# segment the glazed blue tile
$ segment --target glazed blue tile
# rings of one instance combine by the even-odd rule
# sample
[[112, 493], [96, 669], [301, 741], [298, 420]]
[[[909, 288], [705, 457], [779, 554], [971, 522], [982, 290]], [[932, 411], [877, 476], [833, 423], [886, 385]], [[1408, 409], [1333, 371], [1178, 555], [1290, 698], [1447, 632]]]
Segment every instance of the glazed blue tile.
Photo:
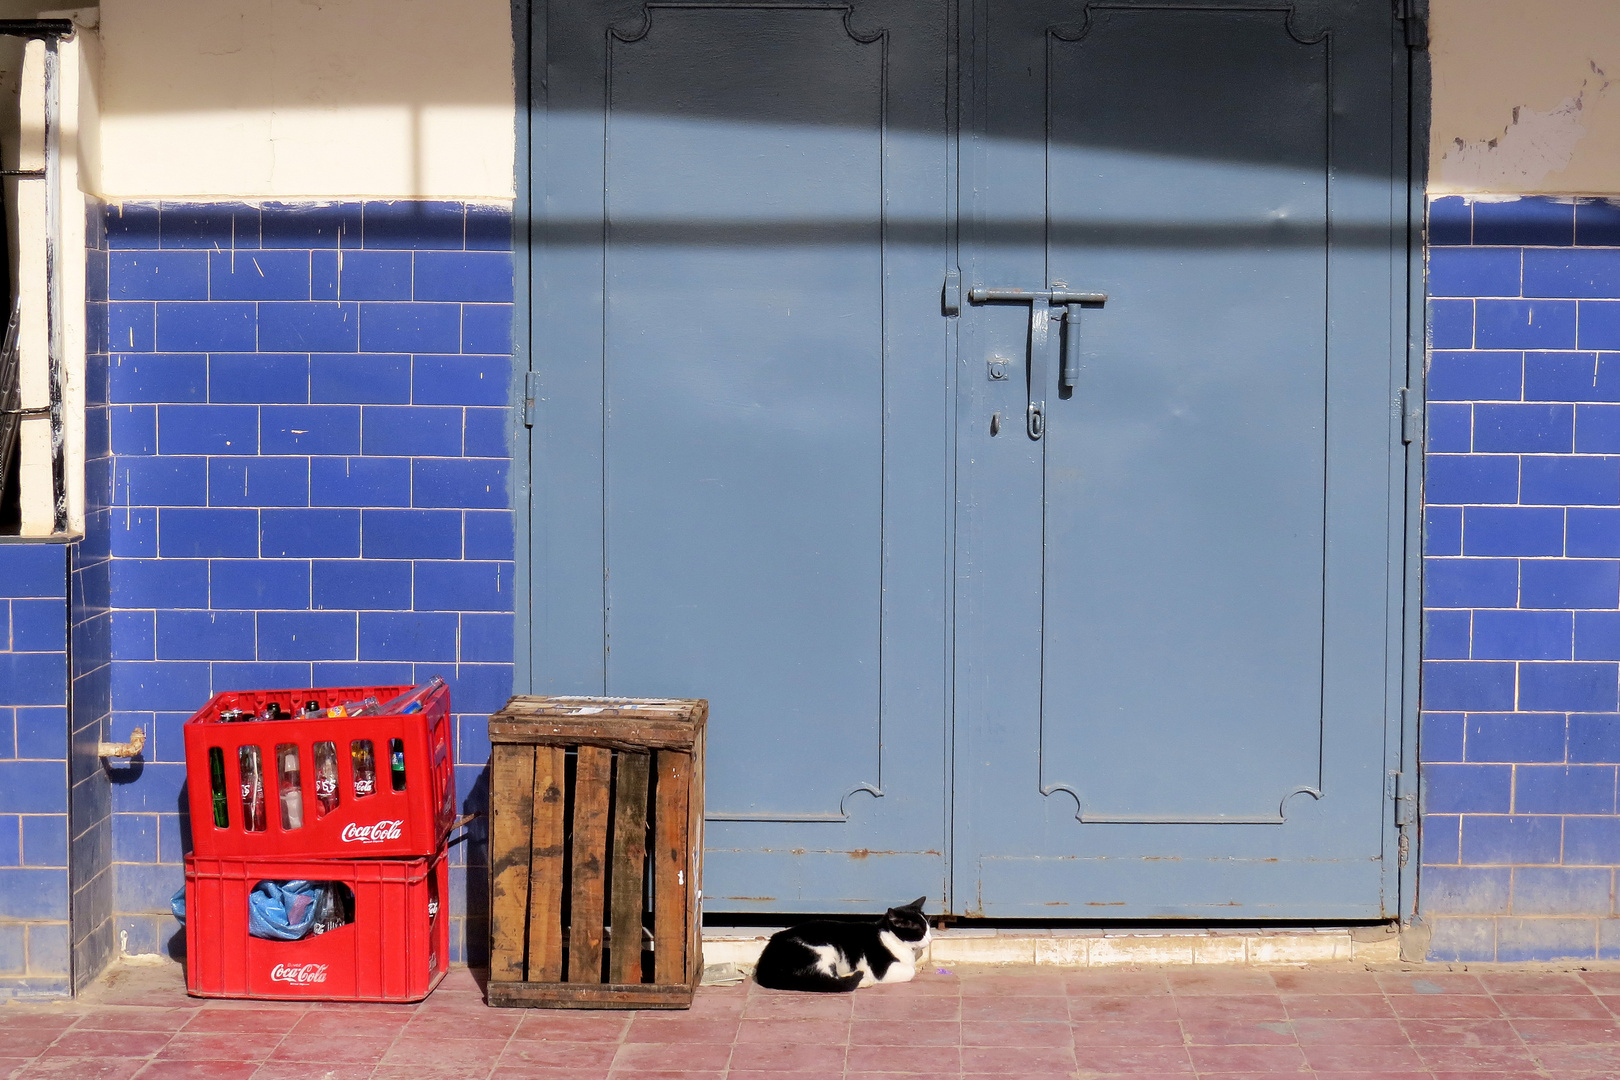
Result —
[[1497, 400], [1517, 401], [1521, 398], [1524, 354], [1516, 351], [1498, 352], [1467, 350], [1437, 350], [1430, 354], [1425, 387], [1428, 402]]
[[337, 560], [313, 562], [313, 606], [319, 609], [379, 610], [407, 610], [411, 608], [412, 570], [410, 562], [363, 560]]
[[[431, 673], [438, 673], [449, 683], [457, 711], [463, 714], [482, 714], [486, 716], [502, 708], [513, 693], [513, 669], [511, 664], [463, 664], [450, 668], [430, 668], [424, 664], [417, 664], [418, 681], [423, 681]], [[488, 752], [485, 748], [483, 760], [487, 760]]]
[[155, 350], [155, 304], [151, 302], [112, 302], [107, 305], [107, 336], [110, 350], [117, 353], [132, 352], [151, 352]]
[[1472, 206], [1462, 195], [1431, 198], [1428, 205], [1428, 222], [1427, 239], [1430, 246], [1453, 245], [1469, 245], [1472, 241]]
[[1513, 877], [1513, 912], [1519, 915], [1609, 914], [1611, 874], [1607, 869], [1581, 869], [1552, 866], [1527, 866], [1515, 869]]
[[1574, 613], [1574, 658], [1578, 660], [1597, 660], [1620, 661], [1620, 611], [1582, 611]]
[[208, 606], [209, 565], [201, 560], [119, 558], [113, 560], [110, 569], [111, 602], [122, 608], [203, 608]]
[[1523, 255], [1524, 294], [1528, 296], [1560, 298], [1620, 298], [1620, 250], [1590, 248], [1528, 249]]
[[[41, 920], [64, 919], [68, 916], [67, 870], [63, 869], [30, 868], [20, 867], [0, 870], [0, 896], [4, 897], [8, 917], [21, 920]], [[24, 928], [26, 933], [42, 928], [31, 925]]]
[[462, 515], [457, 510], [388, 509], [370, 509], [362, 512], [363, 556], [369, 559], [459, 559], [462, 555]]
[[364, 411], [362, 426], [362, 452], [367, 455], [386, 456], [458, 456], [462, 450], [462, 410], [458, 408], [404, 406], [367, 406]]
[[513, 261], [510, 253], [486, 251], [447, 252], [443, 251], [424, 251], [416, 254], [413, 299], [420, 301], [444, 301], [460, 303], [513, 303]]
[[408, 251], [351, 251], [343, 254], [340, 264], [339, 288], [342, 299], [348, 301], [407, 301], [411, 299], [412, 289], [413, 255]]
[[1475, 341], [1479, 349], [1538, 350], [1568, 350], [1577, 348], [1577, 301], [1534, 299], [1535, 300], [1483, 299], [1475, 303], [1476, 332]]
[[311, 564], [305, 560], [214, 560], [210, 566], [210, 606], [217, 609], [306, 609], [310, 607]]
[[360, 449], [360, 428], [361, 410], [357, 407], [326, 405], [305, 406], [265, 406], [262, 411], [263, 453], [268, 454], [321, 455], [342, 455], [358, 453]]
[[514, 616], [507, 613], [469, 613], [461, 613], [460, 661], [466, 663], [512, 663], [515, 654]]
[[1493, 404], [1476, 404], [1474, 411], [1474, 451], [1482, 453], [1569, 453], [1574, 445], [1575, 407], [1568, 404]]
[[276, 662], [218, 662], [211, 665], [213, 691], [300, 688], [313, 686], [310, 662], [280, 661]]
[[1575, 451], [1581, 453], [1620, 453], [1620, 405], [1583, 404], [1575, 408]]
[[1455, 713], [1423, 712], [1419, 726], [1419, 747], [1420, 761], [1425, 764], [1436, 762], [1462, 762], [1464, 757], [1465, 714]]
[[66, 651], [67, 645], [67, 605], [64, 597], [18, 598], [10, 602], [11, 649], [18, 652]]
[[159, 512], [160, 556], [164, 558], [253, 558], [259, 555], [259, 510], [250, 508], [165, 508]]
[[1604, 198], [1577, 199], [1576, 212], [1576, 243], [1580, 245], [1603, 246], [1620, 246], [1620, 200]]
[[1556, 864], [1560, 858], [1562, 818], [1554, 816], [1522, 816], [1467, 814], [1461, 816], [1461, 863], [1474, 865]]
[[167, 456], [201, 454], [224, 455], [258, 454], [259, 409], [253, 406], [211, 405], [163, 405], [158, 408], [158, 432], [160, 453]]
[[465, 205], [457, 202], [402, 201], [368, 201], [363, 205], [364, 225], [364, 247], [372, 249], [459, 250], [464, 248], [465, 228]]
[[309, 660], [356, 660], [356, 616], [354, 612], [309, 611], [295, 613], [262, 612], [258, 614], [258, 660], [271, 662]]
[[1429, 765], [1424, 772], [1424, 802], [1427, 811], [1433, 813], [1507, 813], [1511, 810], [1513, 767], [1508, 765], [1438, 763]]
[[1620, 504], [1620, 457], [1525, 456], [1521, 462], [1521, 502], [1525, 504], [1581, 506], [1612, 506]]
[[311, 301], [307, 302], [268, 302], [259, 305], [259, 346], [266, 350], [293, 352], [353, 352], [358, 348], [360, 317], [359, 305], [347, 302]]
[[197, 248], [229, 251], [232, 247], [257, 248], [260, 242], [259, 209], [244, 203], [190, 203], [165, 201], [161, 207], [161, 238], [163, 248]]
[[68, 709], [64, 703], [34, 706], [18, 706], [15, 710], [15, 754], [18, 759], [48, 760], [65, 760], [68, 752]]
[[408, 404], [411, 399], [412, 360], [408, 354], [316, 354], [311, 357], [310, 394], [313, 402], [351, 404]]
[[119, 355], [113, 358], [109, 366], [109, 392], [117, 404], [204, 402], [207, 394], [207, 356], [200, 354], [160, 354]]
[[194, 710], [201, 707], [210, 695], [209, 666], [205, 663], [178, 661], [139, 662], [135, 661], [113, 661], [112, 666], [112, 700], [115, 710]]
[[511, 511], [476, 511], [470, 510], [465, 512], [465, 557], [469, 559], [488, 559], [511, 560], [515, 557], [513, 521]]
[[354, 558], [360, 556], [360, 512], [352, 509], [314, 508], [310, 509], [267, 509], [262, 512], [261, 554], [267, 558]]
[[1564, 511], [1554, 507], [1467, 506], [1464, 510], [1464, 555], [1485, 557], [1496, 556], [1557, 556], [1563, 554]]
[[215, 251], [208, 257], [209, 298], [214, 301], [306, 301], [311, 299], [311, 265], [309, 252], [297, 250], [254, 250], [250, 251]]
[[109, 249], [157, 249], [161, 246], [160, 217], [158, 206], [150, 203], [128, 202], [121, 205], [109, 206], [105, 215], [105, 232]]
[[505, 408], [469, 408], [465, 410], [463, 455], [469, 457], [507, 458], [511, 455], [510, 439], [511, 411]]
[[1585, 350], [1620, 350], [1620, 301], [1582, 299], [1579, 303], [1579, 314], [1578, 347]]
[[1444, 711], [1511, 711], [1514, 707], [1515, 664], [1510, 663], [1467, 661], [1436, 661], [1423, 662], [1424, 707]]
[[53, 705], [65, 703], [67, 693], [67, 676], [66, 657], [63, 652], [46, 653], [0, 653], [0, 693], [7, 705]]
[[1432, 299], [1427, 302], [1427, 327], [1429, 348], [1437, 350], [1467, 350], [1474, 348], [1474, 322], [1475, 318], [1474, 301], [1470, 299]]
[[256, 655], [255, 613], [249, 611], [204, 611], [160, 610], [155, 613], [155, 642], [157, 659], [170, 660], [252, 660]]
[[410, 461], [402, 458], [330, 457], [310, 458], [310, 502], [312, 506], [360, 507], [407, 506], [410, 500]]
[[1568, 246], [1574, 243], [1574, 206], [1572, 202], [1557, 202], [1544, 198], [1529, 196], [1506, 202], [1476, 202], [1473, 207], [1473, 243], [1477, 245], [1499, 244], [1521, 246]]
[[414, 358], [412, 396], [414, 404], [507, 406], [510, 400], [512, 388], [512, 363], [509, 355], [487, 356], [461, 355], [418, 355]]
[[360, 343], [363, 351], [370, 352], [453, 353], [461, 351], [460, 308], [457, 304], [367, 302], [360, 305], [361, 311]]
[[151, 660], [156, 658], [154, 631], [154, 611], [116, 610], [109, 613], [111, 624], [109, 659]]
[[1465, 454], [1461, 455], [1430, 454], [1426, 460], [1425, 495], [1428, 502], [1438, 504], [1513, 504], [1519, 501], [1520, 458], [1512, 455]]
[[1469, 453], [1472, 448], [1473, 405], [1469, 404], [1429, 403], [1426, 407], [1426, 420], [1424, 432], [1426, 448], [1430, 453]]
[[155, 342], [157, 350], [165, 352], [252, 352], [259, 344], [259, 327], [254, 304], [242, 302], [156, 302]]
[[158, 814], [114, 814], [111, 821], [113, 861], [128, 863], [158, 863]]
[[313, 663], [313, 686], [355, 687], [372, 686], [414, 686], [412, 666], [407, 663], [383, 662], [317, 662]]
[[300, 457], [269, 457], [235, 458], [210, 458], [208, 465], [208, 499], [211, 506], [266, 507], [307, 506], [309, 502], [309, 459]]
[[328, 250], [311, 250], [310, 255], [311, 260], [310, 275], [310, 299], [316, 301], [337, 301], [341, 298], [340, 291], [340, 269], [341, 253]]
[[461, 351], [470, 354], [512, 354], [514, 307], [510, 304], [466, 304], [462, 309]]
[[1425, 510], [1425, 518], [1423, 542], [1423, 552], [1425, 556], [1459, 556], [1462, 552], [1462, 508], [1427, 506]]
[[209, 398], [211, 402], [266, 404], [305, 403], [309, 400], [309, 380], [310, 358], [303, 354], [282, 354], [261, 352], [250, 354], [214, 354], [208, 358], [209, 384]]
[[1613, 712], [1595, 714], [1571, 714], [1568, 721], [1569, 739], [1569, 760], [1573, 763], [1596, 763], [1611, 764], [1620, 763], [1620, 716]]
[[57, 867], [66, 868], [68, 864], [68, 823], [66, 814], [26, 815], [21, 818], [21, 852], [23, 865], [38, 867]]
[[512, 611], [514, 604], [513, 581], [513, 564], [504, 562], [423, 561], [414, 564], [415, 610], [466, 611]]
[[504, 207], [470, 204], [466, 208], [465, 224], [466, 236], [465, 246], [469, 250], [511, 251], [513, 247], [513, 213]]
[[118, 251], [109, 256], [109, 299], [121, 301], [204, 300], [209, 299], [208, 254], [201, 251]]
[[370, 612], [361, 615], [359, 627], [360, 659], [374, 661], [457, 662], [456, 648], [458, 617], [455, 613], [419, 612]]
[[413, 461], [413, 503], [420, 507], [459, 507], [471, 509], [504, 509], [510, 505], [507, 478], [509, 462], [498, 459], [427, 459]]
[[156, 412], [154, 407], [149, 405], [133, 405], [129, 406], [115, 406], [108, 410], [109, 424], [109, 448], [112, 453], [122, 456], [148, 456], [156, 453]]
[[1620, 856], [1620, 817], [1587, 817], [1576, 816], [1560, 819], [1564, 826], [1562, 857], [1565, 865], [1613, 865]]
[[267, 203], [262, 206], [261, 216], [264, 248], [311, 248], [330, 249], [359, 247], [361, 235], [361, 211], [359, 205], [351, 203], [323, 204], [297, 203]]
[[1421, 857], [1423, 866], [1440, 865], [1457, 865], [1460, 861], [1460, 839], [1462, 815], [1435, 815], [1429, 814], [1423, 816], [1421, 824]]
[[65, 548], [58, 544], [17, 544], [0, 546], [0, 597], [59, 597], [65, 595], [66, 585]]
[[1525, 399], [1533, 401], [1603, 402], [1620, 400], [1620, 355], [1592, 353], [1546, 353], [1532, 352], [1525, 356]]
[[1480, 610], [1473, 613], [1472, 658], [1486, 660], [1568, 660], [1572, 658], [1573, 640], [1573, 615], [1567, 611], [1531, 610]]
[[1603, 560], [1550, 559], [1529, 559], [1521, 564], [1520, 607], [1529, 608], [1612, 609], [1620, 605], [1620, 564]]
[[1559, 814], [1614, 814], [1616, 769], [1612, 766], [1519, 765], [1515, 767], [1514, 811], [1518, 813]]
[[1425, 611], [1423, 615], [1423, 656], [1428, 659], [1439, 660], [1470, 660], [1472, 612], [1464, 610], [1441, 609]]
[[1598, 662], [1561, 662], [1557, 663], [1525, 662], [1520, 665], [1518, 707], [1522, 711], [1582, 712], [1613, 711], [1620, 706], [1620, 664]]
[[[1518, 247], [1432, 247], [1429, 252], [1428, 273], [1429, 296], [1437, 297], [1520, 297], [1521, 251]], [[1542, 293], [1531, 290], [1530, 295], [1564, 296], [1564, 293]]]

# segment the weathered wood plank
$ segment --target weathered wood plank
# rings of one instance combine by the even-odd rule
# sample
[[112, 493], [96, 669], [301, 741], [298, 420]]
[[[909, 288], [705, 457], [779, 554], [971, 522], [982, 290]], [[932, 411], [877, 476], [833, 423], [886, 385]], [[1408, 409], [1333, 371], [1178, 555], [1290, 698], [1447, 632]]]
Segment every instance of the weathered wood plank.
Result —
[[562, 898], [565, 833], [564, 828], [565, 751], [559, 747], [539, 747], [534, 750], [532, 844], [530, 852], [530, 910], [528, 926], [528, 981], [533, 982], [559, 982], [562, 977]]
[[609, 977], [614, 984], [639, 984], [642, 979], [642, 928], [650, 756], [646, 753], [621, 752], [617, 758], [617, 772], [613, 790], [614, 842], [612, 869], [611, 924], [613, 932], [610, 944]]
[[684, 1009], [690, 1007], [694, 994], [690, 985], [661, 986], [652, 984], [618, 984], [576, 985], [569, 983], [492, 983], [488, 987], [488, 1004], [497, 1007], [624, 1009]]
[[612, 760], [610, 751], [599, 747], [582, 746], [577, 750], [572, 831], [571, 886], [568, 983], [602, 983], [602, 953], [605, 904], [604, 882], [607, 855], [607, 837]]
[[704, 965], [702, 945], [701, 909], [705, 794], [705, 752], [706, 730], [702, 720], [707, 714], [707, 703], [702, 701], [702, 715], [698, 719], [692, 760], [688, 802], [688, 864], [691, 881], [687, 893], [687, 982], [694, 987], [700, 982]]
[[689, 749], [693, 743], [693, 725], [685, 721], [619, 720], [597, 718], [576, 722], [556, 722], [551, 716], [531, 719], [492, 719], [489, 724], [489, 736], [494, 743], [511, 743], [557, 745], [594, 745], [612, 749], [646, 749], [674, 748]]
[[529, 908], [531, 829], [535, 751], [527, 746], [494, 746], [491, 765], [490, 822], [490, 849], [491, 981], [519, 982], [524, 978], [524, 947]]
[[664, 985], [687, 982], [687, 950], [688, 912], [686, 870], [689, 838], [688, 805], [692, 758], [690, 754], [672, 750], [659, 750], [656, 755], [655, 807], [653, 872], [654, 876], [654, 983]]

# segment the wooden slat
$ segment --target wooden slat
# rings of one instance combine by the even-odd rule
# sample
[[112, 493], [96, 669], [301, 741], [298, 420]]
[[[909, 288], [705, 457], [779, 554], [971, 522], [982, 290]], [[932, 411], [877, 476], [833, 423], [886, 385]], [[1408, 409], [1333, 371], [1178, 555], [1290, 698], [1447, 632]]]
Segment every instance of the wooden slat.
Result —
[[607, 836], [611, 773], [611, 751], [598, 747], [582, 746], [577, 751], [572, 832], [571, 894], [568, 975], [568, 983], [602, 983], [602, 951], [605, 908], [604, 880], [607, 854]]
[[685, 985], [663, 986], [648, 984], [601, 984], [592, 986], [563, 983], [491, 983], [488, 988], [488, 1004], [495, 1007], [624, 1009], [684, 1009], [690, 1007], [694, 995], [692, 987]]
[[524, 949], [529, 903], [530, 863], [530, 824], [532, 816], [535, 751], [527, 746], [494, 746], [491, 765], [491, 796], [490, 847], [491, 981], [518, 982], [524, 978]]
[[687, 884], [685, 880], [688, 837], [688, 803], [692, 759], [690, 754], [671, 750], [659, 750], [656, 756], [654, 876], [654, 983], [664, 985], [687, 982]]
[[[687, 894], [688, 911], [687, 918], [687, 983], [695, 988], [701, 980], [703, 968], [701, 909], [705, 794], [705, 750], [706, 732], [700, 716], [692, 760], [688, 807], [688, 863], [690, 879]], [[707, 712], [707, 702], [702, 702], [703, 714]]]
[[559, 982], [562, 977], [562, 890], [563, 884], [565, 751], [559, 747], [540, 747], [534, 750], [532, 844], [530, 854], [530, 912], [528, 926], [528, 979], [532, 982]]
[[614, 749], [650, 749], [673, 748], [689, 749], [693, 745], [694, 727], [685, 721], [623, 720], [592, 718], [585, 720], [562, 722], [550, 717], [492, 719], [489, 723], [489, 736], [495, 744], [519, 743], [568, 746], [591, 745]]
[[643, 892], [648, 814], [648, 786], [650, 762], [648, 753], [621, 752], [618, 756], [613, 795], [614, 839], [610, 925], [614, 928], [610, 944], [609, 977], [614, 984], [639, 984], [642, 979], [642, 950]]

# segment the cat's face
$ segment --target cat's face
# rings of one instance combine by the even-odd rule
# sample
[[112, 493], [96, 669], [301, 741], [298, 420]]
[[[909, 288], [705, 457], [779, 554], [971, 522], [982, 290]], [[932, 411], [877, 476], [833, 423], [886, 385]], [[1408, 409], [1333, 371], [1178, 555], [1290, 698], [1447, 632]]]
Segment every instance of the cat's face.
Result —
[[922, 909], [926, 899], [925, 895], [908, 905], [889, 909], [885, 916], [886, 928], [893, 932], [897, 938], [919, 949], [927, 945], [931, 939], [931, 932], [927, 918]]

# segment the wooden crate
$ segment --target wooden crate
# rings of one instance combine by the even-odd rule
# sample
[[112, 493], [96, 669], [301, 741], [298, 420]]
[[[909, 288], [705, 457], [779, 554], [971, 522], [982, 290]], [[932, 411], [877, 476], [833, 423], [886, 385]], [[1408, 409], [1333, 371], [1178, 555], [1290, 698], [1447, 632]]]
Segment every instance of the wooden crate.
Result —
[[649, 1009], [689, 1007], [703, 967], [700, 918], [704, 740], [708, 702], [700, 700], [514, 696], [489, 722], [492, 747], [490, 816], [491, 940], [490, 1006]]

